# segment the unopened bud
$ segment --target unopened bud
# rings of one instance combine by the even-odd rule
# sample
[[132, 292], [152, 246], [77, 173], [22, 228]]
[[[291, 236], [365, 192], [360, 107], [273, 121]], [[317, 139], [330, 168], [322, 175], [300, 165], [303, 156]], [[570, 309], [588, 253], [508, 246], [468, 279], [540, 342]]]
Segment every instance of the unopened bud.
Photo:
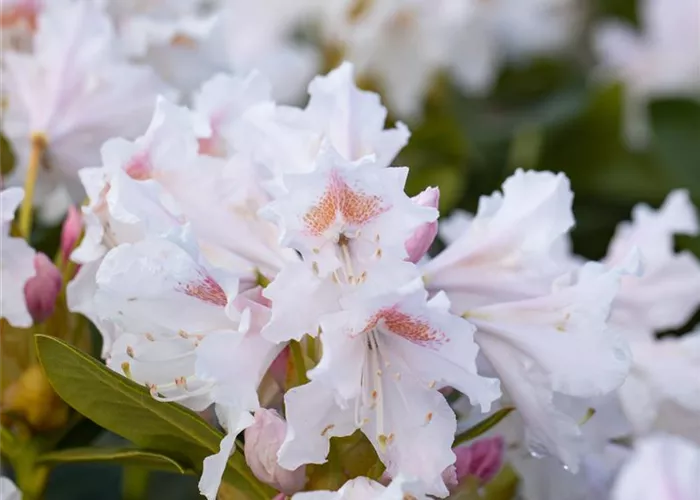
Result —
[[25, 370], [20, 377], [3, 392], [3, 413], [20, 415], [29, 424], [32, 429], [39, 431], [47, 431], [61, 428], [67, 423], [69, 415], [69, 408], [55, 393], [41, 368], [38, 364], [34, 364]]
[[482, 486], [487, 483], [496, 476], [502, 467], [505, 448], [505, 444], [504, 439], [500, 436], [496, 436], [478, 440], [452, 449], [456, 456], [455, 468], [456, 482], [460, 483], [468, 478], [476, 478]]
[[[437, 220], [424, 224], [416, 229], [412, 236], [405, 242], [405, 247], [408, 255], [407, 260], [411, 262], [416, 263], [427, 253], [437, 234], [438, 230], [438, 223]], [[439, 188], [429, 187], [411, 199], [417, 205], [425, 207], [437, 208], [439, 203]]]
[[284, 494], [291, 495], [303, 489], [306, 482], [305, 466], [292, 471], [287, 470], [278, 465], [277, 454], [285, 437], [287, 423], [273, 410], [261, 409], [255, 412], [255, 423], [245, 430], [245, 445], [244, 449], [246, 461], [254, 475], [261, 481], [272, 486]]
[[71, 205], [68, 210], [68, 213], [62, 227], [61, 238], [61, 254], [64, 264], [69, 259], [70, 255], [76, 246], [82, 232], [82, 216], [80, 212], [76, 207]]
[[54, 310], [57, 298], [61, 290], [62, 284], [62, 278], [60, 272], [49, 258], [44, 253], [36, 253], [34, 260], [34, 267], [37, 274], [27, 281], [24, 288], [25, 299], [27, 304], [27, 308], [35, 323], [40, 323], [44, 321], [52, 315]]

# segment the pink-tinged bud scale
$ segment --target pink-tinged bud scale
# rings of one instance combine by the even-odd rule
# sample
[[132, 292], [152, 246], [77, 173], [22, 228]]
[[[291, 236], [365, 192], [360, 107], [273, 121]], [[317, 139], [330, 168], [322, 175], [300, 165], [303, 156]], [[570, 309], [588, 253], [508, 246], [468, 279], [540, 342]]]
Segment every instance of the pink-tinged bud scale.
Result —
[[255, 412], [255, 423], [245, 430], [245, 446], [244, 450], [246, 461], [254, 475], [261, 481], [275, 488], [285, 494], [290, 495], [302, 490], [306, 482], [305, 466], [292, 471], [284, 469], [278, 464], [277, 455], [279, 449], [285, 438], [287, 423], [273, 410], [261, 409]]
[[[408, 255], [407, 260], [411, 262], [416, 263], [427, 253], [437, 234], [438, 230], [438, 222], [436, 220], [424, 224], [417, 228], [413, 234], [405, 243], [405, 247]], [[425, 207], [438, 208], [439, 200], [439, 189], [430, 187], [411, 199], [417, 205]]]
[[67, 262], [72, 252], [75, 248], [82, 232], [83, 221], [80, 211], [74, 206], [69, 206], [68, 213], [62, 227], [61, 238], [61, 254], [63, 262]]
[[50, 317], [53, 313], [55, 307], [56, 299], [61, 290], [62, 282], [61, 274], [56, 267], [46, 255], [42, 253], [36, 253], [34, 260], [34, 264], [36, 275], [28, 280], [24, 288], [25, 297], [27, 304], [27, 308], [35, 323], [41, 323]]

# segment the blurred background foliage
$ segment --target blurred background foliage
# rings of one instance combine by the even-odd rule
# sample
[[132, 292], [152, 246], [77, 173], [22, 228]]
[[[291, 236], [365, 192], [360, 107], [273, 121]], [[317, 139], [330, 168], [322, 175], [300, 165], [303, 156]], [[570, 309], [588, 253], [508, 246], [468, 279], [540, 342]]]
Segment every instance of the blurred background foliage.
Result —
[[[572, 236], [574, 252], [591, 259], [601, 258], [618, 223], [629, 218], [632, 207], [640, 201], [658, 207], [671, 189], [687, 188], [696, 204], [700, 204], [700, 102], [673, 98], [654, 101], [648, 106], [653, 138], [644, 150], [634, 150], [628, 146], [623, 136], [622, 117], [623, 89], [617, 84], [596, 80], [592, 75], [593, 61], [586, 48], [590, 45], [582, 39], [582, 51], [565, 60], [536, 60], [509, 66], [502, 71], [495, 88], [488, 96], [474, 97], [464, 95], [445, 77], [438, 81], [425, 106], [423, 118], [419, 123], [408, 123], [413, 136], [396, 163], [410, 167], [408, 194], [416, 194], [427, 185], [439, 186], [441, 191], [441, 211], [443, 216], [458, 208], [475, 212], [480, 196], [495, 191], [516, 168], [562, 171], [570, 178], [575, 195], [574, 206], [577, 223]], [[133, 471], [114, 465], [80, 465], [64, 464], [53, 469], [48, 488], [47, 500], [107, 500], [128, 498]], [[157, 472], [152, 475], [145, 498], [182, 500], [197, 497], [196, 477]], [[122, 439], [104, 432], [86, 419], [62, 440], [58, 449], [84, 445], [91, 441], [98, 446], [116, 446]], [[635, 0], [596, 0], [589, 20], [613, 16], [635, 24], [637, 20]], [[38, 249], [52, 256], [58, 247], [61, 227], [38, 227], [31, 242]], [[700, 254], [700, 243], [697, 238], [679, 238], [678, 245]], [[1, 145], [4, 170], [12, 157], [4, 138]], [[95, 334], [93, 352], [99, 353], [99, 335]], [[700, 319], [696, 318], [682, 330], [688, 329]]]

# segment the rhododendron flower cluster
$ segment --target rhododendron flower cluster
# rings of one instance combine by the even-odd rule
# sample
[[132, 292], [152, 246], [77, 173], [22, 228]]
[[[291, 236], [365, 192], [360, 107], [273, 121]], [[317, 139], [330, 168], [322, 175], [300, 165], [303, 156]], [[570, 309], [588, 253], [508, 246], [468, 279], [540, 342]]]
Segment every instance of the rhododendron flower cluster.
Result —
[[[384, 129], [385, 112], [376, 95], [357, 89], [350, 64], [312, 81], [308, 106], [296, 109], [274, 103], [260, 74], [232, 78], [221, 75], [204, 84], [191, 110], [160, 97], [149, 128], [136, 140], [112, 139], [102, 147], [102, 165], [79, 172], [90, 201], [83, 209], [87, 234], [72, 257], [83, 266], [67, 290], [70, 307], [89, 316], [104, 335], [104, 357], [110, 368], [148, 387], [154, 398], [202, 410], [212, 404], [227, 434], [219, 453], [205, 460], [200, 490], [214, 499], [237, 434], [254, 423], [253, 414], [265, 411], [257, 391], [274, 358], [284, 349], [316, 346], [309, 360], [302, 359], [302, 383], [284, 393], [285, 435], [263, 460], [281, 469], [263, 475], [276, 478], [306, 465], [326, 462], [333, 437], [349, 436], [359, 429], [373, 446], [389, 477], [407, 476], [420, 483], [423, 493], [445, 497], [449, 492], [443, 473], [456, 463], [452, 445], [458, 419], [440, 390], [449, 386], [465, 396], [476, 412], [488, 412], [493, 405], [513, 404], [519, 412], [523, 446], [535, 453], [553, 455], [574, 472], [587, 452], [580, 422], [585, 413], [557, 399], [585, 401], [619, 392], [625, 402], [632, 357], [624, 332], [626, 313], [650, 330], [666, 312], [659, 303], [652, 318], [639, 290], [651, 283], [655, 266], [689, 265], [686, 274], [700, 273], [696, 261], [649, 249], [649, 274], [641, 278], [640, 254], [646, 247], [645, 233], [654, 234], [653, 245], [676, 224], [694, 231], [694, 214], [685, 225], [675, 213], [666, 230], [662, 216], [640, 211], [640, 223], [659, 227], [622, 230], [611, 255], [604, 263], [579, 263], [561, 245], [574, 222], [570, 184], [562, 174], [518, 171], [504, 183], [502, 191], [482, 198], [477, 215], [449, 222], [444, 252], [416, 265], [436, 235], [436, 188], [412, 199], [403, 191], [409, 169], [391, 164], [409, 134], [404, 125]], [[686, 200], [677, 192], [663, 211], [689, 210]], [[630, 310], [640, 303], [649, 319]]]
[[[2, 408], [22, 416], [8, 435], [24, 436], [34, 423], [69, 428], [69, 398], [52, 376], [40, 344], [52, 338], [106, 380], [131, 394], [135, 404], [174, 410], [201, 430], [194, 459], [181, 468], [197, 472], [199, 492], [209, 500], [226, 497], [233, 462], [264, 496], [297, 500], [413, 500], [439, 498], [479, 498], [516, 471], [522, 477], [521, 498], [540, 500], [571, 498], [694, 500], [700, 499], [700, 331], [661, 338], [658, 333], [686, 326], [700, 305], [700, 262], [690, 251], [677, 251], [673, 236], [699, 234], [696, 210], [686, 189], [672, 190], [658, 210], [640, 203], [618, 228], [599, 262], [574, 255], [569, 240], [576, 221], [572, 183], [565, 173], [512, 167], [498, 190], [480, 197], [474, 214], [458, 210], [442, 217], [440, 186], [410, 187], [412, 167], [402, 154], [435, 80], [447, 74], [468, 93], [484, 92], [495, 84], [502, 61], [564, 50], [577, 35], [581, 13], [569, 0], [369, 0], [160, 1], [16, 0], [1, 8], [10, 47], [2, 52], [2, 130], [16, 156], [18, 169], [2, 178], [0, 243], [2, 342], [30, 327], [38, 335], [16, 380], [2, 393]], [[597, 34], [606, 64], [627, 80], [630, 107], [654, 94], [697, 84], [688, 74], [697, 62], [683, 56], [666, 59], [690, 28], [674, 35], [665, 17], [655, 16], [648, 39], [609, 25]], [[55, 259], [39, 249], [33, 206], [50, 220], [64, 219]], [[80, 334], [88, 338], [88, 319], [101, 337], [100, 363], [81, 352]], [[668, 65], [669, 79], [647, 71], [649, 59]], [[63, 407], [41, 413], [28, 403], [44, 398]], [[3, 475], [1, 498], [18, 498], [15, 484]], [[17, 483], [27, 493], [26, 463], [18, 460]], [[316, 23], [313, 40], [298, 36], [300, 27]], [[169, 459], [155, 455], [158, 433], [145, 462]]]

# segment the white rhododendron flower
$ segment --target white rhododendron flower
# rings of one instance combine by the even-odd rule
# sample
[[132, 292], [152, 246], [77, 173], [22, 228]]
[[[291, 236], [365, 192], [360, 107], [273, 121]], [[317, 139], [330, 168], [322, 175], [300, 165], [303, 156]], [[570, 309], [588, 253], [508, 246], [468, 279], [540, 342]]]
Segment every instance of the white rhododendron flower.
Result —
[[[630, 356], [625, 340], [606, 324], [622, 272], [618, 269], [607, 270], [599, 264], [588, 264], [569, 277], [557, 278], [574, 264], [561, 251], [560, 242], [574, 222], [571, 210], [572, 196], [567, 178], [560, 174], [518, 171], [504, 183], [503, 192], [481, 198], [477, 214], [472, 218], [462, 217], [447, 229], [448, 236], [455, 237], [444, 251], [423, 267], [424, 278], [429, 289], [444, 291], [451, 299], [453, 311], [467, 317], [477, 328], [476, 339], [484, 356], [503, 383], [504, 391], [517, 407], [524, 423], [526, 445], [536, 454], [550, 453], [558, 457], [574, 471], [583, 453], [581, 432], [577, 423], [583, 416], [569, 415], [557, 405], [557, 394], [585, 398], [611, 393], [621, 385], [629, 370]], [[600, 366], [593, 377], [588, 368], [592, 362]], [[635, 262], [630, 263], [628, 272], [637, 272]]]
[[399, 167], [383, 169], [378, 167], [371, 156], [354, 163], [345, 161], [329, 146], [319, 153], [314, 173], [284, 176], [284, 183], [289, 193], [279, 197], [266, 208], [282, 227], [282, 243], [299, 251], [315, 273], [322, 276], [334, 273], [337, 280], [352, 284], [363, 279], [362, 274], [368, 264], [378, 259], [401, 261], [407, 257], [405, 242], [419, 226], [437, 219], [437, 210], [414, 203], [403, 191], [409, 169]]
[[575, 224], [571, 207], [573, 198], [568, 179], [562, 174], [555, 175], [548, 172], [524, 172], [519, 170], [504, 182], [502, 191], [480, 198], [477, 214], [471, 219], [459, 214], [443, 235], [448, 236], [446, 249], [422, 267], [424, 279], [429, 289], [435, 291], [444, 290], [450, 298], [454, 311], [460, 314], [476, 306], [540, 296], [550, 291], [553, 280], [569, 269], [570, 263], [558, 253], [557, 242]]
[[97, 164], [99, 159], [99, 148], [105, 140], [115, 136], [134, 137], [141, 133], [152, 112], [156, 95], [169, 91], [150, 68], [132, 65], [119, 51], [109, 18], [91, 1], [50, 3], [39, 18], [33, 54], [6, 52], [3, 56], [4, 67], [3, 88], [8, 103], [2, 127], [15, 148], [19, 167], [27, 166], [34, 141], [46, 143], [40, 178], [46, 192], [64, 184], [75, 201], [81, 201], [84, 195], [76, 174], [79, 169]]
[[290, 390], [285, 397], [289, 430], [280, 452], [280, 464], [290, 470], [304, 463], [321, 463], [326, 459], [330, 437], [350, 435], [359, 427], [371, 441], [390, 475], [405, 474], [420, 478], [431, 493], [442, 495], [447, 493], [441, 474], [455, 459], [451, 446], [456, 424], [453, 412], [438, 389], [445, 386], [456, 387], [486, 411], [500, 395], [497, 381], [483, 378], [476, 374], [476, 347], [470, 334], [474, 329], [468, 322], [448, 312], [449, 304], [443, 295], [426, 304], [426, 292], [419, 287], [401, 294], [362, 300], [349, 300], [357, 304], [344, 304], [344, 311], [324, 316], [321, 322], [324, 353], [317, 367], [308, 374], [312, 383]]
[[639, 31], [630, 25], [615, 21], [601, 22], [594, 34], [595, 46], [603, 71], [625, 84], [625, 117], [624, 126], [627, 139], [634, 146], [646, 146], [650, 134], [646, 106], [649, 100], [655, 97], [700, 96], [700, 45], [697, 40], [700, 29], [700, 6], [696, 0], [640, 0], [640, 24]]
[[680, 438], [663, 435], [657, 435], [638, 442], [633, 456], [623, 468], [613, 489], [611, 497], [614, 500], [692, 500], [700, 497], [700, 447]]
[[700, 262], [690, 251], [676, 253], [674, 249], [674, 234], [698, 235], [698, 224], [696, 211], [686, 191], [679, 190], [671, 193], [658, 211], [644, 205], [635, 206], [632, 215], [632, 222], [620, 224], [604, 261], [612, 266], [621, 260], [635, 246], [642, 252], [644, 275], [624, 278], [613, 312], [612, 320], [630, 331], [648, 337], [655, 331], [679, 328], [687, 322], [700, 304]]
[[24, 290], [27, 281], [36, 274], [34, 263], [35, 251], [24, 239], [9, 236], [10, 226], [14, 218], [15, 212], [21, 203], [24, 196], [23, 190], [19, 188], [9, 188], [0, 192], [0, 225], [0, 269], [2, 273], [0, 300], [0, 317], [6, 318], [9, 323], [18, 327], [28, 327], [32, 325], [32, 318], [28, 310]]
[[[602, 266], [592, 263], [582, 267], [575, 284], [555, 289], [549, 296], [478, 307], [468, 311], [466, 316], [477, 327], [476, 340], [482, 352], [502, 381], [504, 390], [518, 409], [524, 421], [527, 446], [536, 454], [555, 454], [566, 466], [575, 471], [583, 453], [582, 434], [578, 423], [585, 415], [570, 415], [557, 404], [557, 395], [585, 398], [605, 395], [612, 392], [622, 384], [630, 368], [631, 358], [628, 345], [620, 334], [607, 326], [607, 320], [620, 278], [621, 270], [606, 271]], [[595, 375], [588, 368], [591, 363], [596, 363]]]
[[667, 337], [659, 340], [639, 339], [630, 342], [634, 361], [629, 377], [619, 391], [620, 400], [624, 411], [634, 430], [638, 435], [645, 435], [655, 429], [682, 434], [700, 443], [700, 331], [677, 338]]

